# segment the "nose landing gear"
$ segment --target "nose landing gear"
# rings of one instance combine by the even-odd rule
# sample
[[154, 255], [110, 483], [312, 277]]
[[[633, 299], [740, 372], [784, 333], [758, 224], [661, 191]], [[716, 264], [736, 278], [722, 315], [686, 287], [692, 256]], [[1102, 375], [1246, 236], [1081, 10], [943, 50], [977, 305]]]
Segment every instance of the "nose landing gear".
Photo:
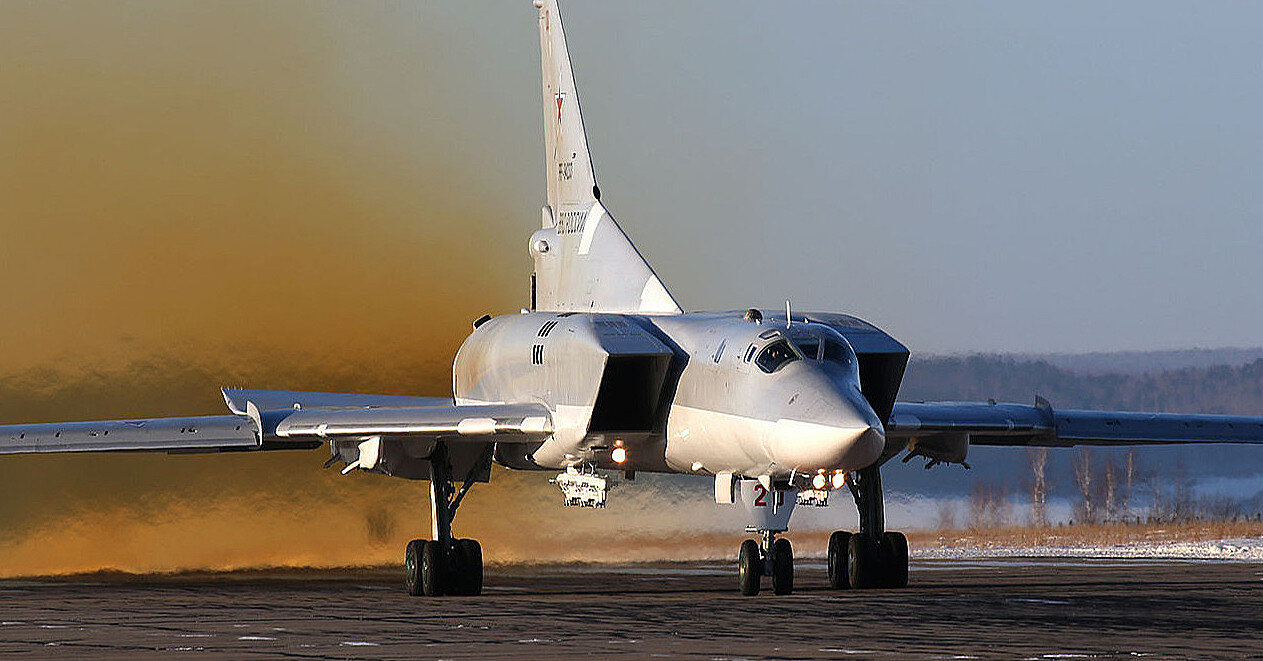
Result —
[[738, 563], [739, 583], [740, 590], [743, 595], [752, 596], [759, 594], [761, 586], [761, 580], [764, 573], [764, 559], [758, 544], [755, 540], [747, 539], [740, 546]]
[[759, 594], [762, 576], [771, 576], [774, 595], [782, 595], [792, 594], [794, 585], [794, 563], [792, 545], [788, 539], [776, 537], [776, 531], [763, 530], [763, 545], [752, 539], [744, 540], [739, 551], [739, 587], [743, 595], [750, 596]]
[[[797, 489], [791, 486], [774, 484], [769, 477], [765, 476], [759, 480], [743, 480], [738, 483], [741, 501], [749, 516], [746, 531], [760, 534], [760, 540], [748, 539], [742, 543], [739, 553], [739, 584], [742, 594], [750, 596], [760, 593], [762, 576], [771, 576], [773, 593], [780, 595], [791, 594], [794, 588], [794, 563], [792, 547], [788, 539], [776, 537], [788, 529], [788, 524], [796, 502]], [[732, 489], [731, 483], [725, 489]]]
[[793, 554], [791, 545], [788, 539], [780, 538], [773, 542], [771, 555], [772, 561], [771, 574], [774, 594], [781, 595], [787, 595], [793, 592], [794, 581]]

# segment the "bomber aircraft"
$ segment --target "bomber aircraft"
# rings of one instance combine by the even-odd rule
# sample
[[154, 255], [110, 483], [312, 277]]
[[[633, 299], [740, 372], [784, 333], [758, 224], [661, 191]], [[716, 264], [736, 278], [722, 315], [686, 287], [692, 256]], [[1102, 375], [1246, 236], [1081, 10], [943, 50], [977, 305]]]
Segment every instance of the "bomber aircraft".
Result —
[[979, 402], [908, 403], [896, 401], [910, 351], [884, 330], [848, 314], [755, 308], [728, 312], [684, 312], [605, 207], [593, 169], [557, 0], [535, 0], [541, 46], [543, 119], [547, 191], [540, 224], [526, 244], [533, 261], [529, 309], [478, 320], [454, 358], [452, 396], [432, 397], [223, 389], [230, 415], [0, 426], [0, 453], [155, 451], [174, 453], [331, 448], [329, 465], [430, 482], [432, 537], [406, 545], [404, 587], [413, 595], [478, 595], [484, 584], [480, 543], [453, 535], [452, 522], [470, 487], [489, 480], [493, 462], [514, 470], [554, 471], [566, 506], [604, 507], [611, 477], [642, 472], [692, 475], [713, 480], [715, 503], [747, 509], [749, 538], [738, 548], [739, 591], [757, 595], [766, 575], [776, 595], [794, 590], [793, 550], [785, 534], [794, 508], [825, 505], [836, 492], [850, 493], [858, 509], [859, 530], [833, 532], [827, 548], [829, 585], [834, 589], [901, 588], [908, 584], [908, 544], [903, 534], [885, 529], [880, 468], [901, 453], [933, 463], [965, 463], [969, 445], [1052, 446], [1188, 443], [1263, 443], [1263, 417], [1056, 410], [1041, 398], [1032, 405]]

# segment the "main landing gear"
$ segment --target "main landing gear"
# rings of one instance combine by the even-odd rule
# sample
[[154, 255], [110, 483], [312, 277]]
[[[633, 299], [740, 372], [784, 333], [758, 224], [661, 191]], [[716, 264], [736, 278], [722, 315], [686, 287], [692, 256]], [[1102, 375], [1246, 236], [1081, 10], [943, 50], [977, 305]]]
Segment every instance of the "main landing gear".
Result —
[[413, 540], [407, 544], [405, 562], [405, 586], [409, 594], [414, 596], [481, 595], [483, 584], [483, 568], [481, 547], [475, 539], [454, 539], [451, 530], [452, 521], [461, 502], [473, 484], [478, 461], [465, 477], [459, 489], [454, 485], [451, 466], [445, 444], [438, 442], [429, 458], [431, 469], [431, 506], [432, 540]]
[[890, 531], [884, 532], [879, 542], [875, 543], [866, 535], [846, 531], [835, 531], [830, 537], [828, 551], [828, 575], [830, 587], [834, 589], [903, 588], [908, 585], [908, 547], [906, 538], [902, 533]]
[[908, 545], [906, 537], [902, 533], [884, 530], [883, 501], [879, 469], [875, 466], [858, 471], [849, 484], [859, 512], [860, 532], [835, 531], [830, 537], [828, 548], [828, 574], [830, 587], [834, 589], [903, 588], [908, 585]]

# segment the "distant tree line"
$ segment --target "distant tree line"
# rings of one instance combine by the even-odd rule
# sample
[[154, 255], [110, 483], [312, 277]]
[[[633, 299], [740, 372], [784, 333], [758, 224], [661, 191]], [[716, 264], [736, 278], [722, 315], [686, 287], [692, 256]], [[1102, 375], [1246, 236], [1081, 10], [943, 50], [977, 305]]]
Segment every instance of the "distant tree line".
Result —
[[987, 400], [1029, 402], [1036, 393], [1045, 397], [1057, 408], [1094, 408], [1162, 412], [1185, 412], [1263, 415], [1263, 359], [1243, 365], [1190, 368], [1142, 374], [1086, 374], [1059, 368], [1045, 361], [1024, 361], [998, 355], [975, 355], [964, 357], [912, 358], [899, 398], [910, 401], [959, 400]]
[[[1263, 359], [1238, 366], [1197, 367], [1147, 373], [1082, 373], [1060, 368], [1042, 360], [1021, 360], [992, 354], [975, 356], [917, 359], [911, 363], [899, 398], [908, 401], [967, 400], [1030, 401], [1036, 393], [1049, 399], [1055, 408], [1072, 408], [1263, 415]], [[1160, 471], [1143, 466], [1134, 449], [1120, 459], [1116, 453], [1077, 449], [1072, 466], [1076, 497], [1072, 514], [1073, 523], [1228, 521], [1258, 518], [1263, 506], [1262, 497], [1196, 496], [1191, 477], [1182, 462]], [[983, 480], [971, 486], [965, 521], [958, 521], [955, 506], [948, 502], [940, 505], [939, 527], [990, 528], [1024, 524], [1049, 526], [1048, 497], [1053, 488], [1048, 472], [1049, 456], [1047, 448], [1031, 448], [1027, 454], [1027, 473], [1020, 481], [1030, 513], [1015, 512], [1016, 499], [1012, 488]]]
[[[1143, 467], [1134, 449], [1127, 452], [1122, 461], [1107, 453], [1102, 460], [1091, 448], [1079, 448], [1073, 460], [1073, 476], [1076, 493], [1070, 520], [1061, 523], [1084, 525], [1132, 523], [1187, 523], [1201, 521], [1238, 521], [1263, 519], [1263, 496], [1237, 497], [1220, 494], [1198, 496], [1184, 463], [1178, 461], [1171, 470], [1160, 471]], [[966, 528], [985, 529], [1025, 525], [1047, 527], [1053, 524], [1048, 512], [1048, 496], [1053, 486], [1048, 476], [1048, 448], [1030, 448], [1027, 454], [1028, 474], [1021, 480], [1030, 512], [1024, 513], [1014, 506], [1019, 500], [1008, 485], [985, 480], [975, 481], [970, 490], [965, 521], [959, 520], [955, 504], [947, 499], [939, 504], [937, 527], [944, 529]]]

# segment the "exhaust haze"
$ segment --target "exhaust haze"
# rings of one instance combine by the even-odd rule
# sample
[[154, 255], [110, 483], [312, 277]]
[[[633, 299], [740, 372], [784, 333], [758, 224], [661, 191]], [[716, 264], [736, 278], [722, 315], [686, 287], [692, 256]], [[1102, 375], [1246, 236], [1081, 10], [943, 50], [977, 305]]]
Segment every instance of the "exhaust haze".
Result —
[[[450, 362], [473, 317], [513, 310], [526, 302], [525, 236], [538, 218], [533, 191], [514, 189], [515, 178], [497, 172], [493, 152], [536, 149], [537, 114], [495, 119], [509, 107], [537, 108], [531, 74], [515, 71], [521, 86], [504, 85], [502, 106], [463, 107], [449, 92], [471, 84], [443, 59], [458, 56], [464, 46], [425, 23], [423, 6], [293, 2], [159, 3], [12, 2], [0, 6], [0, 194], [4, 235], [0, 245], [0, 423], [224, 413], [219, 385], [441, 395], [450, 393]], [[354, 565], [397, 559], [402, 540], [428, 531], [425, 484], [321, 471], [325, 451], [217, 456], [111, 455], [5, 457], [0, 469], [0, 576], [113, 568], [140, 571], [273, 565]], [[506, 491], [513, 478], [471, 495], [464, 523], [475, 525]]]

